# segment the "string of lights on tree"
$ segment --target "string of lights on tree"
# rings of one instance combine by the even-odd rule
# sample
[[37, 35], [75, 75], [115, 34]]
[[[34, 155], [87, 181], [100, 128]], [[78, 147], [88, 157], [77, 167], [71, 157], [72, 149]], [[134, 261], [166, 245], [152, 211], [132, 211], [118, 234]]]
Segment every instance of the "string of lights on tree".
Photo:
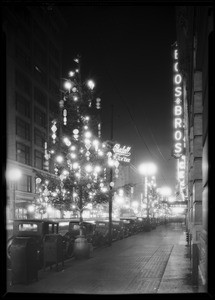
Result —
[[65, 79], [63, 96], [59, 103], [59, 116], [51, 122], [51, 138], [45, 145], [45, 164], [47, 169], [52, 170], [54, 174], [37, 172], [36, 189], [38, 196], [36, 200], [35, 207], [41, 215], [47, 212], [48, 208], [53, 207], [61, 211], [70, 211], [75, 207], [79, 212], [82, 220], [82, 213], [89, 203], [104, 203], [108, 201], [108, 196], [110, 192], [109, 171], [110, 167], [114, 167], [116, 176], [118, 173], [119, 162], [113, 157], [107, 142], [101, 142], [101, 123], [100, 119], [101, 99], [94, 97], [94, 89], [95, 85], [93, 81], [89, 80], [82, 82], [80, 69], [82, 64], [79, 56], [74, 61], [76, 65], [75, 70], [69, 73], [69, 78]]

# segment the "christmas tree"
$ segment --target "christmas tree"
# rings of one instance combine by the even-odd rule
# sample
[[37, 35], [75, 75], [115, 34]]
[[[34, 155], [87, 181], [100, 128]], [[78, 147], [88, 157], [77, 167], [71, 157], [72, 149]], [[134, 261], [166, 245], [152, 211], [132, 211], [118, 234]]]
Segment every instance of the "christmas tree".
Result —
[[62, 93], [64, 98], [59, 101], [59, 115], [52, 121], [51, 128], [51, 137], [45, 150], [45, 154], [46, 160], [49, 164], [49, 169], [53, 171], [53, 174], [47, 173], [45, 176], [37, 172], [37, 188], [38, 196], [36, 205], [42, 214], [50, 205], [62, 211], [69, 210], [74, 206], [79, 211], [80, 221], [80, 225], [82, 225], [83, 219], [82, 215], [84, 210], [89, 203], [106, 203], [110, 194], [109, 175], [109, 171], [110, 165], [118, 167], [118, 162], [114, 161], [112, 154], [106, 142], [101, 143], [101, 123], [99, 114], [101, 98], [94, 98], [94, 83], [91, 79], [82, 83], [80, 73], [80, 56], [74, 60], [76, 63], [76, 69], [69, 74], [69, 79], [66, 79], [65, 84], [66, 91]]

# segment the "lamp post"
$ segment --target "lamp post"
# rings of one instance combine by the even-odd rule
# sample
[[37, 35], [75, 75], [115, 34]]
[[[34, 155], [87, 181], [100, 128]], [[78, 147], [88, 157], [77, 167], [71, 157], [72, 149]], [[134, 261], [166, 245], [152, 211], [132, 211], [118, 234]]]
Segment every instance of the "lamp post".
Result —
[[[159, 191], [162, 197], [162, 199], [163, 203], [167, 202], [168, 197], [170, 196], [172, 192], [170, 187], [166, 186], [164, 186], [160, 188]], [[166, 212], [165, 214], [165, 225], [166, 223]]]
[[12, 209], [12, 217], [14, 221], [16, 215], [16, 213], [15, 215], [16, 207], [16, 182], [21, 178], [22, 174], [20, 170], [21, 169], [15, 168], [11, 169], [9, 169], [6, 174], [6, 176], [7, 180], [11, 183], [12, 191], [12, 199], [11, 203]]
[[156, 173], [157, 169], [156, 165], [153, 163], [142, 163], [139, 167], [139, 173], [144, 176], [144, 187], [145, 187], [143, 195], [144, 195], [146, 200], [147, 216], [147, 230], [150, 230], [150, 226], [149, 211], [149, 205], [148, 188], [148, 178], [149, 176], [153, 176]]

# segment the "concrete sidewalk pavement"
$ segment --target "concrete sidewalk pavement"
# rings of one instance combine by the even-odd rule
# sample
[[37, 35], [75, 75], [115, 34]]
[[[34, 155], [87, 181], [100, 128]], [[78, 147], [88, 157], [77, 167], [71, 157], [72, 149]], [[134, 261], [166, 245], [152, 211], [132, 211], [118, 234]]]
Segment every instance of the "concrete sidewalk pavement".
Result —
[[185, 238], [185, 229], [183, 224], [173, 224], [161, 225], [149, 232], [143, 232], [119, 241], [114, 242], [111, 247], [95, 249], [91, 258], [86, 260], [79, 260], [71, 259], [65, 262], [64, 270], [56, 272], [54, 268], [39, 272], [39, 282], [33, 282], [28, 285], [17, 284], [13, 286], [8, 286], [8, 293], [33, 293], [90, 294], [140, 294], [145, 293], [149, 294], [176, 293], [198, 293], [199, 289], [191, 284], [191, 279], [190, 260], [188, 256]]

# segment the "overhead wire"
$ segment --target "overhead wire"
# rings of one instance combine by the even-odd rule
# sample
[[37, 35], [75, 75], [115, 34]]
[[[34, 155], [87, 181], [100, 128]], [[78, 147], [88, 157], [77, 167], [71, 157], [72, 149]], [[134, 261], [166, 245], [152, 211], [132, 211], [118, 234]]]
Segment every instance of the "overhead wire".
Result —
[[[104, 64], [106, 73], [111, 81], [114, 88], [119, 96], [119, 98], [121, 102], [124, 106], [126, 108], [127, 112], [128, 113], [133, 126], [135, 128], [136, 132], [139, 137], [141, 141], [144, 145], [148, 152], [152, 158], [152, 159], [156, 158], [156, 160], [159, 160], [158, 156], [153, 153], [150, 149], [135, 122], [132, 114], [128, 105], [122, 96], [110, 73], [105, 62], [105, 59], [103, 60]], [[101, 39], [101, 36], [99, 32], [98, 31], [98, 35], [100, 42], [100, 44], [105, 58], [107, 54], [107, 51], [104, 51], [104, 40]], [[157, 144], [155, 140], [155, 139], [153, 140], [161, 156], [164, 160], [165, 161], [167, 161], [164, 157]], [[165, 177], [162, 172], [161, 174], [162, 180], [163, 180], [165, 184], [167, 184], [166, 181]], [[152, 136], [152, 131], [151, 134]], [[133, 167], [135, 168], [134, 165]]]

